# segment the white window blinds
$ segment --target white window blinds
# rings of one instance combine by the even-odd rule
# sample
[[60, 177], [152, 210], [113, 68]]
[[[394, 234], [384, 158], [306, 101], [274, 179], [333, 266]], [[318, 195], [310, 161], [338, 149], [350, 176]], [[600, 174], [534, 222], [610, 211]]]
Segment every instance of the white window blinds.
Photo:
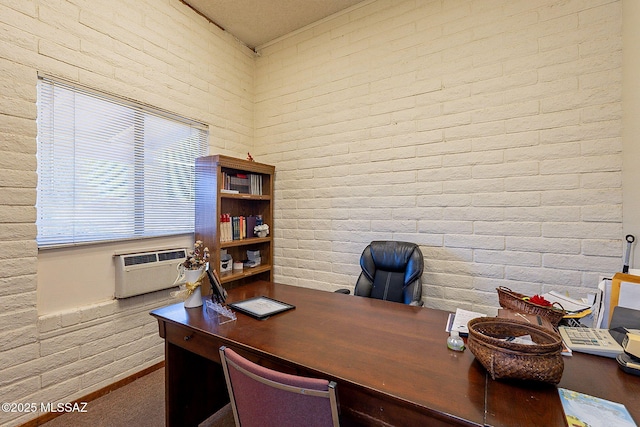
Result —
[[37, 242], [40, 247], [55, 245], [147, 237], [194, 232], [194, 181], [195, 159], [207, 153], [208, 128], [204, 125], [147, 107], [41, 76], [38, 85], [38, 141]]

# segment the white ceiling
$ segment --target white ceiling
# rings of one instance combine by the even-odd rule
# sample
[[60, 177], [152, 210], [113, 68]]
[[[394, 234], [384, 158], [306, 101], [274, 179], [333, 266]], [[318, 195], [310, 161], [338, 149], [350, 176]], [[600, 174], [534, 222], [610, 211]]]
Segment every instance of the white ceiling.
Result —
[[358, 3], [364, 0], [181, 0], [185, 3], [231, 34], [252, 49], [313, 23]]

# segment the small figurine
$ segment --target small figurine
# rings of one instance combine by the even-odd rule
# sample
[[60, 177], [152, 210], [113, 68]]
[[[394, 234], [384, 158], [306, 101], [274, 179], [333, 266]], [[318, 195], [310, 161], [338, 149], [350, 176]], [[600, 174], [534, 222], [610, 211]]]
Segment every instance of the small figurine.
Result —
[[254, 160], [249, 151], [247, 154], [247, 159], [248, 161], [252, 161], [253, 162]]

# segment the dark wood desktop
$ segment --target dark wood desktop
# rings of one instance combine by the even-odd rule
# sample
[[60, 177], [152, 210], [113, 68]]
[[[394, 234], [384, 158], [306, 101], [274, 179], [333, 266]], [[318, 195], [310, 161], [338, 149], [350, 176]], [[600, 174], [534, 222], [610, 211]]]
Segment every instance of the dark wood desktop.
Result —
[[[158, 319], [160, 336], [165, 339], [166, 398], [167, 426], [197, 425], [228, 401], [218, 353], [220, 345], [229, 346], [258, 363], [286, 372], [326, 378], [337, 382], [343, 425], [381, 425], [413, 426], [418, 425], [515, 426], [565, 426], [565, 419], [556, 387], [546, 384], [493, 381], [468, 349], [460, 353], [447, 350], [445, 326], [448, 312], [261, 281], [229, 290], [228, 303], [256, 296], [267, 296], [296, 306], [296, 308], [261, 321], [237, 312], [237, 321], [221, 324], [216, 316], [209, 315], [204, 308], [185, 309], [181, 303], [155, 310], [151, 314]], [[625, 404], [636, 421], [640, 421], [640, 378], [623, 373], [612, 359], [573, 353], [572, 357], [565, 357], [565, 370], [559, 386]]]

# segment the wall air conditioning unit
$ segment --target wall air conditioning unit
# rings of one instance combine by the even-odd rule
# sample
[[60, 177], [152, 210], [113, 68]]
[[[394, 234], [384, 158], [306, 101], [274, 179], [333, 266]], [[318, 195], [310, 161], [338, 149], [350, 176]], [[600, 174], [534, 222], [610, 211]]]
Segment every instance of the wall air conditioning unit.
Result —
[[147, 252], [115, 255], [116, 272], [115, 298], [126, 298], [172, 287], [178, 274], [177, 266], [186, 259], [187, 249], [175, 249]]

